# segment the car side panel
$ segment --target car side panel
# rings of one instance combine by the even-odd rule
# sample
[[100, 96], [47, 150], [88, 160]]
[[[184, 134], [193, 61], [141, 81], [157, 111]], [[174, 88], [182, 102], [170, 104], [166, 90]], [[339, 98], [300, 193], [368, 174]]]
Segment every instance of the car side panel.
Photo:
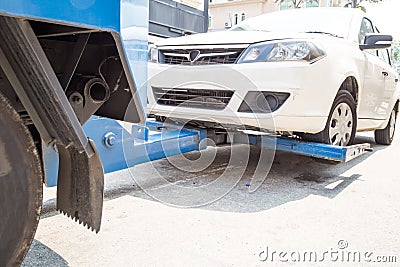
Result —
[[359, 116], [360, 119], [385, 119], [387, 113], [389, 108], [389, 103], [386, 102], [390, 99], [385, 99], [385, 85], [387, 78], [382, 74], [385, 70], [385, 63], [375, 55], [371, 53], [376, 53], [376, 51], [363, 51], [365, 59], [366, 65], [364, 80], [363, 94], [362, 99], [360, 103]]

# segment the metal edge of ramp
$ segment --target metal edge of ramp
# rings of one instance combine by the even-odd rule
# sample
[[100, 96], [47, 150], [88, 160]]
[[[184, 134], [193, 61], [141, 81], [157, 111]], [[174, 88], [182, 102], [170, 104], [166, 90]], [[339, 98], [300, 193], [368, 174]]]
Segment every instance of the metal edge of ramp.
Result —
[[360, 156], [368, 152], [372, 151], [371, 145], [368, 143], [357, 144], [343, 147], [321, 143], [310, 142], [298, 140], [293, 138], [285, 137], [256, 136], [255, 138], [257, 139], [264, 138], [263, 142], [260, 140], [256, 140], [257, 144], [262, 144], [264, 148], [270, 148], [270, 149], [274, 147], [274, 142], [276, 142], [276, 150], [281, 151], [290, 152], [296, 154], [338, 162], [347, 162]]

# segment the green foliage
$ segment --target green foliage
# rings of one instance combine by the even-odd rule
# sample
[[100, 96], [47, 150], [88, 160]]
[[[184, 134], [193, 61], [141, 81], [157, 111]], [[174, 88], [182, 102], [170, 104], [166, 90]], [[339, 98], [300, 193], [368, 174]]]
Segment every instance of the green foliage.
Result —
[[[306, 1], [304, 0], [291, 0], [292, 4], [293, 4], [294, 8], [301, 8], [302, 4]], [[280, 3], [285, 2], [285, 0], [275, 0], [275, 4], [276, 3], [282, 4]]]
[[319, 4], [319, 0], [275, 0], [275, 3], [280, 3], [280, 4], [286, 1], [286, 2], [290, 2], [294, 8], [301, 8], [305, 2], [307, 5], [307, 7], [309, 3], [311, 6], [316, 3], [317, 4]]
[[[377, 3], [385, 0], [348, 0], [348, 3], [344, 6], [347, 7], [354, 7], [359, 8], [364, 11], [365, 11], [365, 9], [361, 4], [362, 2]], [[279, 3], [280, 4], [284, 2], [289, 1], [291, 2], [294, 8], [301, 8], [305, 2], [307, 2], [307, 0], [279, 0], [275, 0], [275, 3]], [[317, 2], [317, 3], [321, 0], [309, 0], [308, 1], [313, 2]]]
[[361, 4], [362, 2], [377, 3], [384, 1], [385, 0], [348, 0], [348, 3], [343, 6], [348, 7], [350, 7], [359, 8], [363, 10], [364, 12], [365, 10], [365, 9]]
[[392, 46], [392, 51], [391, 56], [393, 65], [400, 74], [400, 43], [399, 41], [395, 41]]

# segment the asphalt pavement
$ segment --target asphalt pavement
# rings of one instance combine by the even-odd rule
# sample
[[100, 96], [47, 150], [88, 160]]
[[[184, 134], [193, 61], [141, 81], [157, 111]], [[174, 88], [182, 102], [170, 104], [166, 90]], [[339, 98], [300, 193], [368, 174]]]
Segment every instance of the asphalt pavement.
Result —
[[[197, 172], [179, 171], [173, 161], [165, 159], [106, 175], [106, 189], [101, 230], [97, 235], [55, 211], [55, 188], [45, 188], [42, 218], [33, 244], [22, 266], [265, 266], [269, 265], [324, 266], [377, 266], [400, 266], [400, 172], [400, 131], [398, 131], [392, 146], [375, 145], [370, 133], [358, 136], [356, 142], [372, 142], [374, 151], [345, 164], [332, 164], [297, 155], [277, 152], [268, 176], [257, 191], [249, 192], [252, 176], [258, 164], [260, 151], [255, 148], [250, 149], [250, 159], [248, 163], [242, 161], [228, 164], [232, 154], [229, 147], [222, 147], [207, 153], [216, 153], [216, 158], [210, 166]], [[194, 162], [201, 157], [198, 151], [184, 156]]]

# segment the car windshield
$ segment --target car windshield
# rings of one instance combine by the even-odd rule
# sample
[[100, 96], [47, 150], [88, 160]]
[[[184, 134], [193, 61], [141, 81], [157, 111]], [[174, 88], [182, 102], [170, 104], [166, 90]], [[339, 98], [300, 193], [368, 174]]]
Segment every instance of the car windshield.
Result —
[[311, 32], [324, 34], [328, 34], [344, 38], [348, 37], [350, 27], [352, 18], [352, 13], [345, 9], [339, 8], [310, 8], [306, 9], [300, 9], [274, 12], [248, 19], [230, 29], [232, 31], [245, 31], [292, 32]]

